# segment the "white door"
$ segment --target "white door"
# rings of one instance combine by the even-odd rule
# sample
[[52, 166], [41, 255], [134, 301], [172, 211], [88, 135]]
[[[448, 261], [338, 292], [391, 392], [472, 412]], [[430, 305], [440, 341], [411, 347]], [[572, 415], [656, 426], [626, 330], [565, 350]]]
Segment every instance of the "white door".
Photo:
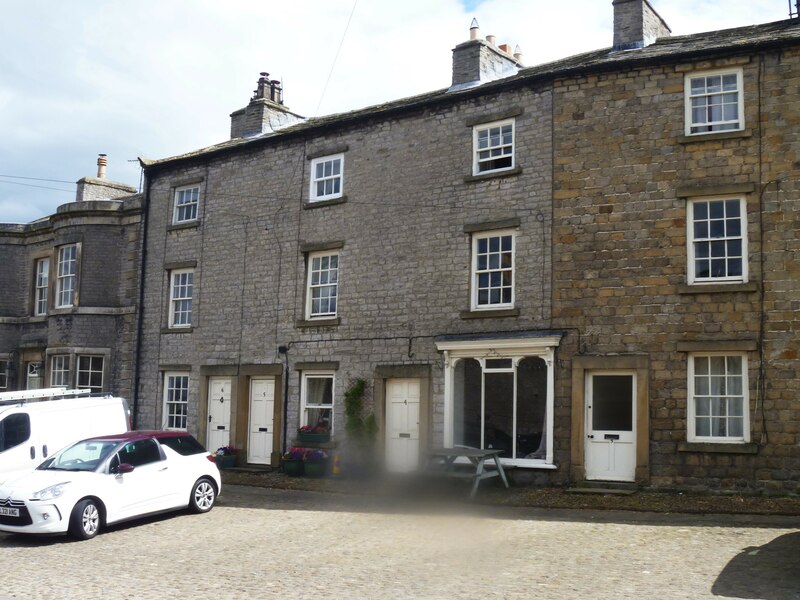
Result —
[[209, 379], [208, 398], [208, 414], [207, 449], [213, 453], [221, 447], [230, 445], [231, 392], [230, 378], [213, 377]]
[[386, 453], [387, 469], [391, 472], [401, 473], [416, 470], [419, 464], [420, 380], [416, 379], [391, 379], [386, 381]]
[[252, 378], [250, 384], [249, 436], [248, 443], [248, 463], [263, 464], [270, 464], [273, 446], [274, 430], [274, 397], [275, 383], [274, 378]]
[[586, 480], [635, 481], [636, 456], [635, 427], [636, 418], [635, 409], [635, 375], [631, 373], [589, 373], [586, 380]]

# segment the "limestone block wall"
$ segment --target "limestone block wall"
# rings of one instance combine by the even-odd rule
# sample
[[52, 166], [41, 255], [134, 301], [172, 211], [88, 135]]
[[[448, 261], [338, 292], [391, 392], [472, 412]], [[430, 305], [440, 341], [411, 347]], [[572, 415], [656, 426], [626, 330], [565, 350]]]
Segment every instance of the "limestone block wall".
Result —
[[[299, 426], [299, 364], [336, 363], [335, 423], [344, 424], [343, 393], [351, 378], [371, 378], [379, 366], [420, 365], [432, 368], [432, 435], [441, 439], [443, 391], [441, 355], [435, 350], [433, 337], [447, 333], [500, 332], [547, 328], [550, 322], [550, 254], [551, 92], [547, 86], [461, 100], [310, 130], [304, 137], [286, 136], [250, 150], [157, 170], [151, 174], [140, 394], [140, 427], [161, 423], [162, 373], [172, 367], [191, 371], [189, 430], [199, 428], [201, 367], [288, 363], [288, 431]], [[516, 223], [516, 294], [519, 316], [500, 318], [464, 318], [469, 309], [471, 238], [464, 226], [510, 219]], [[305, 323], [306, 248], [334, 242], [340, 244], [338, 322], [321, 326]], [[515, 113], [517, 171], [509, 175], [475, 180], [472, 176], [472, 120], [492, 121], [511, 110]], [[180, 333], [166, 330], [169, 265], [196, 265], [192, 331]], [[310, 157], [328, 153], [344, 155], [344, 200], [316, 205], [308, 201]], [[201, 185], [201, 218], [195, 227], [170, 228], [173, 188], [193, 180]]]

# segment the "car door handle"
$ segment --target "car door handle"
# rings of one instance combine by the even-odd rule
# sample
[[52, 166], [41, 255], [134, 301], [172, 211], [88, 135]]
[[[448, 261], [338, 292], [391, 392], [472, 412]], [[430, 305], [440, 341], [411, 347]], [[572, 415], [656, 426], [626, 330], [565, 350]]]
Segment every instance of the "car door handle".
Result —
[[168, 468], [170, 467], [166, 466], [159, 469], [159, 472], [162, 472], [168, 470]]
[[30, 455], [31, 459], [35, 459], [36, 455], [35, 448], [36, 447], [32, 446], [30, 448]]

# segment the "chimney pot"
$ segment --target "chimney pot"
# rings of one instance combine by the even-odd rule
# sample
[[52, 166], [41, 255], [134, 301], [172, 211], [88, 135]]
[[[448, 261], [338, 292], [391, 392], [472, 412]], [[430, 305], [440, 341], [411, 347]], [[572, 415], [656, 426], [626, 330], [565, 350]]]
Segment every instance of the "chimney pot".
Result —
[[522, 52], [518, 44], [517, 46], [516, 44], [513, 55], [515, 59], [519, 62], [522, 62]]
[[495, 46], [496, 38], [496, 36], [494, 35], [487, 35], [486, 38], [487, 44], [488, 42], [491, 46]]
[[97, 178], [105, 178], [106, 173], [107, 159], [107, 155], [102, 153], [98, 155], [97, 164]]
[[480, 30], [479, 25], [476, 18], [473, 19], [470, 26], [470, 40], [474, 40], [479, 38], [480, 34]]

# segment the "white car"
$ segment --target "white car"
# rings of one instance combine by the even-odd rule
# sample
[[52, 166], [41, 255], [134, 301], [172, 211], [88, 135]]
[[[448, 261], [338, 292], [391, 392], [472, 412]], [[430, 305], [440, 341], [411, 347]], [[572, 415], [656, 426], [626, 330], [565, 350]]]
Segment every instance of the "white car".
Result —
[[4, 483], [0, 489], [0, 531], [36, 534], [68, 533], [78, 539], [92, 539], [104, 526], [145, 515], [190, 507], [194, 512], [203, 513], [211, 510], [221, 490], [221, 478], [213, 456], [193, 437], [186, 432], [170, 431], [132, 431], [124, 433], [87, 439], [69, 446], [46, 460], [34, 472]]

